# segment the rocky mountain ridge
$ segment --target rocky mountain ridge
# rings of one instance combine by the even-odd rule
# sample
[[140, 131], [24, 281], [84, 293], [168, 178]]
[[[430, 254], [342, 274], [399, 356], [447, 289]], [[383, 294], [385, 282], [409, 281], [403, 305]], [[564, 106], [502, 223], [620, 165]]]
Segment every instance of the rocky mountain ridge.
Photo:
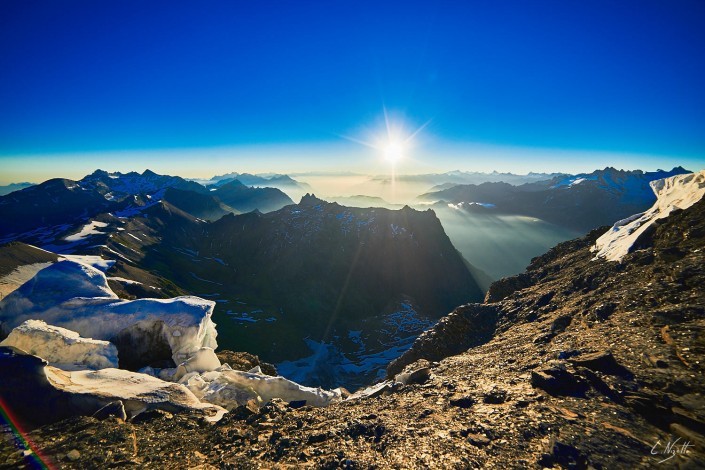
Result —
[[280, 189], [239, 187], [241, 183], [227, 184], [218, 189], [224, 201], [200, 184], [176, 176], [162, 175], [146, 170], [141, 174], [134, 172], [126, 173], [97, 171], [77, 181], [66, 179], [52, 179], [0, 197], [0, 216], [5, 221], [0, 228], [0, 243], [17, 240], [56, 249], [66, 232], [100, 214], [111, 214], [118, 217], [129, 218], [166, 199], [194, 216], [212, 220], [229, 213], [248, 212], [259, 208], [263, 211], [275, 210], [293, 202]]

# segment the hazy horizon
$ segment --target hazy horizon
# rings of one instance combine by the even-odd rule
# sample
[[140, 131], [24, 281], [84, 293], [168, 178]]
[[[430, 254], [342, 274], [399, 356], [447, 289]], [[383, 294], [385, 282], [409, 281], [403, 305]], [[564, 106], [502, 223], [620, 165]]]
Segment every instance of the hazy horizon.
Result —
[[[343, 163], [338, 163], [335, 154], [320, 153], [317, 159], [304, 160], [301, 156], [272, 157], [268, 159], [256, 154], [256, 150], [247, 150], [227, 148], [204, 148], [152, 151], [86, 152], [40, 155], [0, 156], [3, 171], [0, 175], [0, 185], [24, 182], [39, 183], [54, 178], [80, 179], [98, 169], [110, 172], [142, 172], [148, 169], [157, 173], [192, 179], [206, 179], [231, 172], [257, 174], [286, 174], [292, 176], [338, 176], [345, 174], [374, 177], [392, 174], [393, 167], [374, 151], [362, 151], [355, 154], [343, 153]], [[626, 170], [655, 171], [659, 169], [668, 170], [679, 165], [691, 171], [705, 170], [705, 159], [582, 151], [568, 151], [552, 149], [520, 149], [512, 147], [484, 146], [468, 150], [466, 160], [449, 159], [443, 164], [433, 164], [438, 156], [410, 155], [394, 166], [394, 173], [400, 176], [447, 173], [453, 171], [488, 173], [496, 172], [523, 175], [530, 173], [565, 173], [570, 174], [587, 173], [607, 167]]]

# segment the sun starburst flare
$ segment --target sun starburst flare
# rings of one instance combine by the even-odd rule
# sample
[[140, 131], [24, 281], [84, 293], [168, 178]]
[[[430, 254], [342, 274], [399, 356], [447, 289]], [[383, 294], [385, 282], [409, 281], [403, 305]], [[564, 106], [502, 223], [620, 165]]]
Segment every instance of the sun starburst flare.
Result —
[[404, 157], [405, 147], [403, 142], [393, 140], [393, 141], [388, 142], [384, 149], [385, 158], [389, 163], [395, 164], [399, 162]]

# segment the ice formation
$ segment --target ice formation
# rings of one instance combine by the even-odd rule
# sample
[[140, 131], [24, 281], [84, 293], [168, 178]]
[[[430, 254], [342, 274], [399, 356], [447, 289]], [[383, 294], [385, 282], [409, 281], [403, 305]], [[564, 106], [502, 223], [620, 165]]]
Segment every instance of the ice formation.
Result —
[[211, 404], [203, 403], [181, 384], [166, 382], [148, 375], [114, 368], [95, 371], [85, 370], [68, 372], [47, 365], [45, 372], [48, 380], [53, 387], [64, 392], [99, 400], [105, 404], [117, 400], [122, 400], [128, 416], [134, 416], [149, 409], [156, 408], [174, 411], [189, 409], [215, 408]]
[[173, 379], [178, 380], [187, 374], [192, 372], [201, 373], [211, 371], [219, 368], [221, 364], [213, 349], [205, 347], [197, 351], [188, 359], [177, 367]]
[[51, 423], [77, 415], [90, 416], [109, 404], [120, 401], [129, 419], [142, 412], [152, 409], [162, 409], [168, 411], [203, 410], [208, 420], [216, 421], [226, 412], [223, 408], [207, 403], [203, 403], [182, 385], [163, 381], [147, 375], [113, 368], [98, 370], [67, 371], [47, 365], [46, 361], [36, 356], [27, 354], [12, 347], [0, 348], [0, 392], [5, 406], [9, 407], [23, 422], [32, 426]]
[[320, 388], [306, 387], [280, 376], [275, 377], [263, 374], [259, 366], [247, 372], [233, 370], [228, 364], [221, 364], [211, 348], [203, 348], [175, 369], [161, 369], [145, 368], [140, 371], [155, 376], [163, 380], [177, 382], [184, 385], [197, 397], [203, 401], [221, 406], [229, 410], [253, 400], [258, 404], [263, 404], [275, 397], [288, 402], [297, 401], [305, 401], [307, 405], [322, 407], [341, 399], [340, 391], [328, 391]]
[[109, 287], [104, 273], [90, 266], [65, 259], [42, 270], [33, 278], [0, 302], [0, 326], [6, 332], [29, 319], [40, 319], [51, 325], [67, 328], [83, 336], [97, 339], [110, 340], [118, 336], [132, 336], [130, 343], [134, 345], [164, 343], [169, 346], [174, 363], [179, 364], [189, 358], [202, 347], [217, 348], [216, 330], [211, 318], [215, 302], [189, 296], [166, 299], [141, 299], [130, 301], [120, 300]]
[[260, 405], [276, 397], [288, 402], [297, 401], [305, 401], [307, 405], [319, 407], [323, 407], [341, 399], [340, 391], [331, 391], [303, 386], [280, 376], [275, 377], [264, 375], [261, 371], [253, 370], [246, 372], [233, 370], [226, 364], [213, 371], [208, 372], [187, 374], [180, 380], [184, 385], [203, 401], [224, 407], [229, 410], [253, 400]]
[[65, 370], [118, 368], [118, 355], [117, 348], [107, 341], [97, 340], [81, 337], [78, 333], [59, 327], [48, 325], [40, 320], [27, 320], [12, 331], [4, 341], [0, 342], [0, 346], [13, 346], [30, 354], [38, 356], [48, 361], [52, 365]]
[[[274, 398], [290, 401], [303, 401], [312, 406], [324, 406], [341, 399], [341, 392], [303, 386], [285, 378], [264, 375], [258, 367], [248, 372], [235, 371], [227, 364], [221, 364], [215, 353], [217, 332], [211, 318], [215, 303], [195, 297], [180, 297], [172, 299], [142, 299], [131, 301], [120, 300], [109, 288], [105, 274], [92, 266], [72, 260], [63, 260], [45, 268], [0, 303], [0, 326], [6, 331], [15, 328], [4, 343], [17, 349], [3, 348], [0, 360], [10, 367], [0, 371], [0, 391], [15, 394], [20, 407], [28, 403], [21, 390], [30, 390], [37, 400], [49, 400], [65, 409], [47, 405], [46, 416], [31, 408], [26, 413], [36, 416], [38, 422], [79, 414], [90, 414], [110, 403], [120, 400], [129, 417], [151, 408], [172, 409], [210, 409], [216, 420], [226, 411], [249, 402], [262, 404]], [[116, 347], [105, 339], [120, 344], [121, 364], [124, 352], [141, 357], [167, 345], [177, 367], [165, 369], [144, 368], [138, 373], [115, 368], [117, 361]], [[36, 387], [26, 388], [34, 380]], [[18, 384], [24, 384], [15, 393]]]
[[616, 222], [612, 228], [597, 240], [593, 251], [597, 252], [595, 258], [603, 258], [610, 261], [620, 261], [628, 253], [635, 242], [655, 221], [669, 216], [674, 209], [686, 209], [701, 200], [705, 194], [705, 170], [699, 172], [676, 176], [651, 182], [651, 187], [657, 196], [657, 200], [651, 208], [643, 213], [634, 215], [626, 219]]

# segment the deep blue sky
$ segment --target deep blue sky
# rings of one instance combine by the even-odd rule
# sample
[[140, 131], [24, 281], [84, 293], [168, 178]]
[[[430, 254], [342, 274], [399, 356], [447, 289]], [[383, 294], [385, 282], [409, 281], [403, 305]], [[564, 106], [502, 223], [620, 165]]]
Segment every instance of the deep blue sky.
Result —
[[[383, 109], [406, 121], [408, 130], [432, 120], [420, 135], [416, 161], [426, 168], [492, 169], [479, 152], [464, 154], [464, 148], [504, 148], [503, 155], [516, 154], [516, 170], [545, 169], [559, 160], [565, 170], [584, 168], [586, 153], [569, 153], [575, 150], [627, 156], [623, 164], [651, 168], [678, 163], [698, 169], [705, 166], [705, 1], [456, 1], [398, 2], [329, 1], [323, 2], [225, 1], [185, 2], [3, 0], [0, 4], [0, 164], [15, 177], [39, 161], [91, 167], [105, 151], [140, 150], [121, 154], [136, 166], [184, 163], [188, 156], [175, 157], [181, 148], [228, 147], [214, 162], [229, 169], [313, 169], [320, 162], [358, 170], [351, 160], [366, 158], [365, 148], [354, 149], [341, 135], [363, 140], [381, 126]], [[568, 152], [542, 162], [539, 149]], [[530, 155], [521, 157], [521, 149], [532, 149]], [[173, 149], [150, 154], [152, 149]]]

